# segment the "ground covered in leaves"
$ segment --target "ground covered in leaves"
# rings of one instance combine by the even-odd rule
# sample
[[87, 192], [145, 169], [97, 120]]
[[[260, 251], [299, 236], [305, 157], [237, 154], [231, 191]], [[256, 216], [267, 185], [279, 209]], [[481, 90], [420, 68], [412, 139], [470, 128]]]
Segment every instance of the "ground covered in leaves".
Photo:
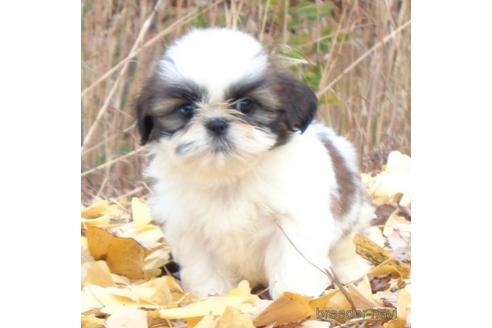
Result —
[[410, 158], [398, 152], [391, 152], [387, 164], [379, 171], [361, 175], [376, 210], [376, 217], [366, 233], [357, 235], [354, 240], [359, 254], [372, 263], [372, 269], [362, 278], [344, 286], [339, 285], [327, 290], [318, 298], [309, 298], [292, 293], [285, 293], [275, 300], [264, 299], [253, 293], [247, 281], [243, 281], [235, 288], [225, 294], [202, 299], [183, 291], [178, 280], [173, 277], [170, 252], [159, 227], [153, 224], [149, 209], [143, 199], [96, 200], [91, 206], [81, 208], [82, 235], [81, 316], [82, 328], [122, 328], [193, 327], [197, 328], [226, 327], [371, 327], [398, 328], [410, 326], [410, 269], [411, 265], [410, 250], [411, 229]]

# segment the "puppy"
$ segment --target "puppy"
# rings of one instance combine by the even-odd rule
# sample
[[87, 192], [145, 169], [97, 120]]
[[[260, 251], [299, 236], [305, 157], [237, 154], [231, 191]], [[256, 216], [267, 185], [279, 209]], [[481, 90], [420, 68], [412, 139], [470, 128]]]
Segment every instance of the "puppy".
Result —
[[366, 273], [367, 263], [355, 255], [351, 236], [372, 217], [372, 210], [365, 200], [359, 176], [356, 154], [351, 144], [328, 128], [313, 121], [317, 106], [316, 96], [308, 87], [291, 76], [270, 58], [260, 44], [251, 36], [242, 32], [225, 29], [193, 30], [169, 47], [154, 73], [146, 82], [137, 102], [138, 127], [143, 143], [150, 143], [151, 162], [146, 173], [153, 181], [153, 195], [150, 203], [155, 220], [161, 225], [176, 261], [180, 264], [183, 288], [201, 295], [220, 294], [235, 286], [241, 279], [246, 279], [253, 285], [266, 284], [274, 298], [286, 290], [310, 296], [317, 296], [332, 283], [324, 270], [332, 267], [343, 282], [355, 279]]

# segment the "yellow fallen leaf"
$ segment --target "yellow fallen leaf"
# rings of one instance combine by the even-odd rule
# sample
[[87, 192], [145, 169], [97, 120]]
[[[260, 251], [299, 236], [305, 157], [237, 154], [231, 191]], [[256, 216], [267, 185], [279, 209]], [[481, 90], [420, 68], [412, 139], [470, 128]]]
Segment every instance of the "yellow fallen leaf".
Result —
[[144, 280], [149, 280], [155, 278], [156, 278], [162, 275], [162, 270], [157, 268], [156, 269], [144, 270]]
[[[314, 311], [313, 319], [333, 319], [342, 323], [352, 318], [348, 316], [355, 316], [352, 306], [342, 291], [335, 289], [326, 292], [325, 295], [311, 301], [310, 304]], [[357, 310], [361, 310], [379, 308], [382, 306], [382, 301], [371, 293], [372, 292], [368, 278], [364, 277], [358, 284], [352, 283], [345, 286], [345, 291], [349, 296]]]
[[81, 223], [83, 224], [84, 228], [87, 228], [87, 226], [105, 227], [109, 226], [109, 223], [111, 219], [111, 215], [105, 214], [102, 215], [96, 218], [88, 219], [81, 219]]
[[99, 308], [99, 312], [109, 315], [119, 311], [123, 308], [128, 309], [137, 309], [150, 310], [154, 311], [158, 310], [159, 306], [144, 304], [132, 303], [127, 305], [115, 304], [106, 306], [100, 309]]
[[180, 301], [180, 306], [186, 306], [190, 304], [194, 303], [200, 300], [201, 299], [198, 295], [191, 293], [186, 293]]
[[[351, 305], [345, 296], [340, 290], [336, 290], [333, 294], [324, 295], [317, 300], [316, 304], [319, 304], [325, 301], [324, 305], [320, 306], [313, 307], [315, 312], [313, 318], [316, 319], [322, 319], [324, 320], [330, 318], [342, 323], [348, 319], [347, 317], [338, 315], [338, 313], [346, 313], [352, 309]], [[337, 315], [331, 317], [329, 312], [327, 315], [327, 311], [337, 311], [332, 313], [337, 313]]]
[[140, 279], [144, 277], [143, 269], [145, 249], [134, 240], [130, 238], [123, 238], [117, 237], [102, 229], [95, 227], [88, 227], [86, 234], [88, 244], [91, 255], [97, 260], [101, 259], [105, 259], [111, 271], [111, 272], [123, 275], [131, 279]]
[[[131, 286], [119, 288], [115, 287], [102, 287], [94, 285], [86, 285], [82, 291], [82, 313], [86, 312], [90, 310], [97, 309], [103, 313], [111, 314], [120, 310], [122, 307], [127, 308], [135, 308], [158, 309], [160, 305], [152, 304], [142, 299], [139, 293], [135, 292]], [[147, 294], [151, 294], [150, 290]]]
[[201, 328], [215, 328], [218, 318], [216, 318], [212, 315], [206, 315], [198, 321], [198, 317], [196, 320], [189, 320], [187, 321], [188, 325], [188, 327]]
[[361, 234], [356, 234], [354, 238], [354, 242], [356, 246], [356, 252], [361, 256], [375, 265], [378, 265], [391, 257], [390, 253], [365, 236]]
[[374, 276], [385, 275], [383, 274], [391, 273], [394, 278], [401, 276], [403, 278], [409, 278], [410, 274], [410, 266], [395, 259], [394, 259], [390, 253], [363, 235], [358, 233], [354, 238], [354, 241], [356, 245], [356, 252], [376, 266], [369, 273], [369, 275]]
[[[201, 322], [202, 327], [215, 327], [215, 322], [219, 319], [215, 316], [211, 315], [208, 315], [204, 317], [198, 317], [186, 318], [186, 327], [191, 328], [193, 328], [197, 326], [197, 324]], [[165, 319], [163, 320], [168, 320], [169, 322], [169, 319]]]
[[380, 247], [383, 248], [385, 245], [386, 240], [379, 226], [372, 226], [366, 229], [365, 230], [365, 234], [368, 238], [369, 239], [375, 243]]
[[392, 278], [398, 278], [400, 277], [406, 279], [410, 277], [410, 267], [408, 264], [400, 262], [392, 258], [391, 258], [381, 263], [369, 271], [369, 275], [373, 277], [378, 276], [385, 275], [389, 273], [391, 274]]
[[[181, 294], [185, 294], [182, 288], [176, 280], [171, 276], [164, 276], [163, 279], [165, 279], [167, 284], [172, 292], [177, 292]], [[179, 297], [184, 296], [182, 295]]]
[[93, 314], [89, 314], [91, 315], [82, 315], [81, 318], [81, 328], [105, 328], [105, 320], [100, 318], [95, 317]]
[[[327, 291], [321, 296], [312, 300], [309, 302], [312, 309], [316, 310], [318, 308], [323, 308], [327, 306], [327, 305], [335, 295], [339, 294], [341, 292], [337, 289], [332, 289]], [[344, 308], [346, 303], [348, 306], [350, 309], [350, 305], [344, 297], [345, 302], [340, 307]]]
[[164, 236], [162, 231], [160, 227], [153, 224], [145, 224], [147, 225], [142, 225], [136, 228], [133, 233], [128, 237], [130, 237], [136, 240], [146, 248], [151, 249], [165, 245], [164, 240]]
[[[370, 196], [375, 199], [380, 200], [377, 205], [389, 204], [393, 204], [400, 198], [400, 204], [407, 207], [410, 203], [409, 188], [410, 181], [410, 177], [403, 176], [397, 175], [392, 175], [386, 172], [382, 172], [375, 177], [367, 184], [368, 188], [367, 189]], [[395, 196], [398, 194], [402, 194], [401, 199], [398, 195], [397, 199]]]
[[117, 236], [123, 238], [130, 238], [134, 239], [147, 249], [152, 249], [160, 247], [167, 247], [164, 241], [164, 236], [162, 231], [160, 227], [154, 224], [147, 224], [140, 226], [135, 226], [134, 223], [122, 224], [115, 228], [110, 231]]
[[146, 311], [138, 309], [131, 309], [122, 308], [121, 310], [114, 313], [109, 316], [105, 323], [105, 328], [148, 328], [147, 317]]
[[109, 205], [108, 201], [104, 200], [99, 200], [89, 206], [81, 211], [81, 216], [84, 218], [88, 219], [92, 219], [100, 216], [108, 209]]
[[159, 247], [159, 248], [151, 250], [146, 256], [144, 259], [145, 263], [147, 264], [159, 259], [164, 259], [168, 260], [170, 257], [170, 251], [171, 250], [166, 247]]
[[411, 297], [409, 290], [409, 286], [408, 286], [404, 289], [400, 290], [397, 301], [397, 317], [402, 320], [406, 321], [409, 313], [409, 309], [410, 305]]
[[113, 282], [116, 284], [124, 286], [126, 286], [130, 284], [130, 280], [126, 277], [117, 274], [111, 273], [111, 277]]
[[396, 211], [390, 215], [385, 224], [383, 230], [383, 234], [387, 237], [391, 235], [391, 234], [395, 229], [401, 232], [401, 233], [410, 234], [411, 228], [411, 226], [410, 222], [403, 217], [401, 216], [396, 214], [397, 211]]
[[227, 307], [223, 314], [217, 322], [214, 328], [228, 328], [232, 327], [237, 328], [254, 328], [252, 320], [248, 317], [241, 313], [236, 309], [231, 307]]
[[371, 183], [371, 182], [373, 178], [370, 174], [366, 173], [361, 173], [360, 176], [362, 182], [366, 185], [370, 183]]
[[251, 294], [251, 289], [248, 281], [246, 280], [242, 280], [238, 285], [238, 286], [232, 289], [225, 294], [227, 296], [250, 296]]
[[401, 152], [397, 151], [393, 151], [389, 153], [386, 166], [385, 167], [385, 171], [392, 173], [397, 173], [410, 174], [411, 172], [411, 158], [407, 155], [401, 153]]
[[143, 268], [144, 248], [132, 239], [120, 238], [116, 238], [111, 245], [106, 257], [106, 260], [112, 272], [126, 276], [131, 279], [140, 279], [144, 277]]
[[86, 238], [88, 246], [91, 256], [98, 260], [99, 259], [104, 259], [108, 251], [114, 237], [103, 229], [96, 228], [92, 227], [88, 227], [86, 231]]
[[309, 303], [303, 296], [293, 293], [285, 292], [269, 306], [254, 320], [254, 326], [259, 327], [273, 324], [277, 326], [286, 324], [299, 322], [311, 316], [314, 312]]
[[210, 313], [214, 315], [221, 315], [227, 306], [229, 306], [243, 310], [243, 308], [246, 313], [259, 298], [255, 295], [248, 296], [213, 296], [201, 301], [193, 303], [183, 307], [166, 309], [161, 310], [160, 314], [162, 318], [173, 319], [184, 319], [204, 316]]
[[301, 328], [331, 328], [332, 326], [330, 322], [325, 321], [313, 320], [309, 319], [301, 323], [302, 324], [298, 327]]
[[86, 237], [82, 236], [81, 239], [81, 263], [82, 263], [90, 261], [94, 261], [94, 259], [90, 253]]
[[197, 323], [198, 319], [209, 314], [218, 315], [222, 315], [228, 306], [239, 309], [244, 313], [249, 313], [252, 309], [254, 305], [260, 301], [259, 296], [250, 294], [251, 290], [248, 281], [241, 281], [236, 288], [232, 289], [223, 296], [215, 296], [209, 297], [201, 301], [199, 301], [190, 294], [184, 295], [184, 292], [174, 278], [167, 276], [163, 276], [166, 282], [173, 293], [177, 293], [176, 297], [181, 298], [180, 303], [181, 307], [165, 309], [160, 311], [161, 318], [174, 319], [186, 319], [193, 324]]
[[150, 270], [160, 268], [164, 266], [165, 264], [169, 262], [170, 257], [170, 253], [169, 249], [165, 248], [159, 248], [153, 251], [144, 258], [144, 263], [143, 270]]
[[113, 305], [114, 303], [126, 305], [130, 304], [134, 304], [140, 300], [140, 296], [132, 290], [134, 289], [129, 287], [102, 287], [95, 285], [86, 285], [85, 289], [89, 290], [99, 301], [105, 305]]
[[361, 175], [363, 181], [366, 186], [367, 191], [376, 205], [391, 204], [399, 203], [400, 205], [407, 206], [411, 203], [411, 160], [409, 156], [402, 154], [397, 151], [389, 153], [387, 164], [382, 172], [373, 177], [366, 174]]
[[354, 283], [347, 285], [348, 291], [351, 295], [354, 303], [356, 307], [360, 308], [369, 307], [382, 307], [383, 303], [377, 296], [373, 295], [371, 285], [368, 277], [364, 276], [362, 280], [357, 283]]
[[160, 318], [159, 311], [157, 310], [149, 310], [151, 311], [147, 311], [147, 319], [149, 327], [154, 328], [160, 328], [173, 327], [172, 323], [168, 320]]
[[87, 262], [83, 264], [83, 266], [85, 273], [85, 278], [83, 282], [83, 285], [91, 284], [103, 287], [115, 286], [112, 278], [111, 273], [105, 261], [95, 261], [93, 262]]
[[81, 293], [81, 313], [85, 313], [94, 309], [98, 309], [103, 308], [104, 304], [98, 300], [96, 296], [88, 289], [84, 288]]
[[405, 328], [405, 320], [403, 320], [399, 318], [388, 321], [384, 324], [383, 325], [384, 328]]
[[124, 218], [125, 220], [129, 220], [130, 217], [126, 210], [121, 206], [116, 204], [111, 204], [107, 209], [105, 212], [105, 215], [108, 215], [115, 219], [119, 219]]
[[365, 298], [373, 300], [373, 295], [371, 286], [369, 278], [365, 275], [359, 282], [350, 284], [349, 286], [354, 286], [357, 290], [358, 292], [362, 294]]
[[[159, 278], [153, 279], [148, 281], [132, 287], [132, 290], [139, 294], [142, 299], [148, 302], [164, 306], [177, 306], [177, 302], [184, 297], [184, 293], [181, 288], [173, 278], [169, 276], [164, 276]], [[150, 293], [146, 294], [142, 293], [145, 288], [149, 289]]]
[[397, 279], [392, 279], [390, 282], [390, 290], [394, 291], [402, 289], [406, 287], [410, 281], [409, 279], [399, 278]]
[[132, 218], [133, 222], [137, 227], [145, 225], [151, 222], [153, 220], [152, 219], [149, 207], [139, 199], [135, 197], [133, 197], [131, 202], [132, 210]]

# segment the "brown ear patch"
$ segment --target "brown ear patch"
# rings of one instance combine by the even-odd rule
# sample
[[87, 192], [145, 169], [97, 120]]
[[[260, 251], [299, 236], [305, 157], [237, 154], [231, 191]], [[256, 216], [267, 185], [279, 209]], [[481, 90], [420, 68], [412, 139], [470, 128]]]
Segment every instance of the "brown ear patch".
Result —
[[154, 119], [151, 114], [151, 111], [156, 93], [159, 89], [159, 80], [155, 74], [145, 82], [141, 92], [136, 102], [136, 114], [138, 131], [139, 131], [142, 145], [158, 137], [158, 132], [155, 125]]
[[317, 98], [313, 91], [306, 85], [300, 81], [294, 78], [290, 74], [282, 73], [277, 73], [274, 85], [274, 91], [281, 103], [282, 108], [285, 112], [286, 123], [291, 131], [299, 131], [304, 132], [313, 119], [317, 109]]
[[272, 62], [269, 70], [265, 77], [265, 86], [271, 96], [275, 101], [274, 112], [276, 112], [276, 119], [266, 124], [271, 131], [277, 136], [277, 141], [274, 147], [280, 146], [287, 143], [292, 133], [297, 131], [304, 132], [312, 121], [317, 110], [317, 98], [313, 91], [306, 85], [294, 77], [289, 73], [274, 62]]
[[347, 166], [344, 159], [338, 150], [328, 138], [324, 137], [320, 137], [320, 139], [329, 153], [334, 169], [337, 182], [338, 195], [332, 195], [331, 204], [331, 209], [335, 219], [342, 219], [349, 211], [351, 207], [351, 203], [353, 202], [356, 191], [356, 185], [354, 179], [355, 179], [354, 175]]

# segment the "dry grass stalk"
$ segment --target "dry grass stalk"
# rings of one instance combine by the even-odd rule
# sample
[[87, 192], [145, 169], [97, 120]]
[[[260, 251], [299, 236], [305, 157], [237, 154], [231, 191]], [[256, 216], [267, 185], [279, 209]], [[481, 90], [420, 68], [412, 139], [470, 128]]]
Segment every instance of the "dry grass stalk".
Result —
[[141, 147], [131, 151], [131, 152], [119, 157], [100, 165], [93, 168], [89, 170], [82, 172], [81, 176], [83, 177], [97, 171], [110, 166], [118, 162], [122, 161], [131, 157], [141, 152], [147, 148], [145, 147]]
[[352, 70], [365, 59], [375, 51], [395, 37], [399, 33], [406, 28], [410, 26], [411, 21], [409, 19], [406, 23], [399, 27], [391, 33], [383, 38], [380, 42], [376, 43], [373, 47], [365, 52], [358, 58], [347, 67], [343, 70], [344, 71], [335, 78], [325, 87], [316, 93], [317, 97], [320, 97], [330, 89], [341, 79], [348, 73]]
[[[120, 81], [126, 72], [128, 65], [129, 61], [126, 61], [123, 65], [118, 77], [110, 91], [103, 105], [99, 111], [97, 116], [95, 120], [88, 131], [84, 139], [82, 146], [82, 152], [91, 139], [91, 138], [101, 119], [105, 113], [113, 96], [119, 85]], [[151, 22], [155, 16], [158, 9], [161, 6], [162, 0], [158, 0], [151, 14], [143, 24], [139, 32], [135, 42], [131, 48], [129, 57], [131, 58], [135, 56], [135, 51], [142, 42], [144, 37], [148, 30]]]
[[301, 256], [305, 261], [318, 270], [328, 277], [333, 283], [342, 293], [348, 302], [351, 306], [352, 310], [356, 309], [355, 305], [350, 295], [347, 291], [345, 287], [340, 281], [332, 268], [321, 268], [314, 263], [306, 257], [302, 251], [298, 248], [285, 231], [277, 222], [277, 226], [282, 233], [286, 238], [291, 245]]
[[143, 82], [153, 69], [157, 60], [169, 43], [193, 27], [224, 26], [241, 29], [261, 39], [268, 49], [289, 60], [295, 73], [320, 94], [318, 119], [326, 122], [339, 132], [354, 141], [362, 155], [363, 168], [367, 170], [379, 165], [390, 150], [396, 149], [410, 153], [410, 0], [371, 1], [367, 0], [352, 1], [262, 0], [245, 1], [173, 0], [117, 0], [109, 2], [85, 0], [82, 9], [82, 140], [83, 196], [86, 201], [98, 194], [104, 197], [113, 197], [133, 190], [142, 185], [142, 171], [147, 162], [139, 150], [139, 139], [135, 128], [133, 104]]

